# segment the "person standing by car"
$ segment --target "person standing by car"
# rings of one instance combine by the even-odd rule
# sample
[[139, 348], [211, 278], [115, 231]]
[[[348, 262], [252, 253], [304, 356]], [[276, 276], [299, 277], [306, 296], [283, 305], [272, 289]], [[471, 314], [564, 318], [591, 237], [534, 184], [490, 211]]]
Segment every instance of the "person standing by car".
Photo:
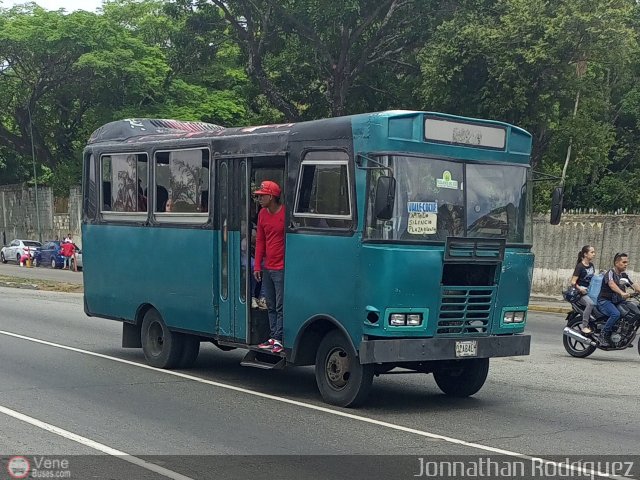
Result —
[[583, 333], [588, 334], [592, 333], [589, 323], [590, 316], [594, 306], [593, 300], [587, 295], [589, 286], [591, 279], [595, 273], [595, 268], [592, 262], [596, 255], [594, 247], [588, 245], [584, 245], [578, 255], [578, 260], [571, 279], [570, 284], [579, 291], [581, 296], [579, 302], [585, 307], [582, 316], [582, 320], [581, 329]]
[[71, 259], [75, 252], [75, 246], [71, 241], [66, 241], [61, 244], [61, 253], [63, 257], [63, 269], [70, 269], [71, 265]]
[[[254, 192], [262, 208], [258, 215], [256, 239], [256, 249], [254, 265], [254, 277], [258, 282], [262, 281], [265, 292], [270, 328], [270, 339], [257, 347], [270, 350], [274, 353], [279, 353], [283, 351], [283, 305], [284, 283], [285, 225], [285, 207], [280, 203], [281, 189], [276, 182], [266, 180], [262, 182], [260, 188]], [[262, 269], [264, 257], [264, 276]]]

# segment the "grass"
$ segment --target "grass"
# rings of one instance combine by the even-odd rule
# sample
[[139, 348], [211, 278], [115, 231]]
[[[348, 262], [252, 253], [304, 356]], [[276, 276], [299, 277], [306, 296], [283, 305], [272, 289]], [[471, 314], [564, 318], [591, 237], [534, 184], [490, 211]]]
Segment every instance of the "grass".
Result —
[[27, 289], [59, 292], [76, 293], [83, 293], [83, 285], [73, 284], [69, 283], [38, 279], [30, 279], [7, 276], [0, 275], [0, 286], [5, 287], [10, 287]]

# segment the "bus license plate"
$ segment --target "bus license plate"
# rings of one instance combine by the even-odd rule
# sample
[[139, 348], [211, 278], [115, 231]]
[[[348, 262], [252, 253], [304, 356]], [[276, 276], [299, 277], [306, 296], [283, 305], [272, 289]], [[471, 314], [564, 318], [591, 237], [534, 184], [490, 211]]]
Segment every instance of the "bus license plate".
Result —
[[456, 357], [473, 357], [477, 356], [477, 340], [472, 340], [470, 341], [456, 341], [455, 347], [456, 353]]

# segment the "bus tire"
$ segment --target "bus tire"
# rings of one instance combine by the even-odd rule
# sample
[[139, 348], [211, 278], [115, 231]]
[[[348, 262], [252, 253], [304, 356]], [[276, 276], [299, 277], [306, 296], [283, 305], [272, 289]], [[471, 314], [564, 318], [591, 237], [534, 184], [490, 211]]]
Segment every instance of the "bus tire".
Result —
[[199, 337], [193, 335], [183, 334], [183, 351], [179, 361], [177, 367], [183, 369], [188, 369], [192, 367], [197, 359], [199, 353], [200, 345], [200, 341]]
[[374, 372], [374, 366], [370, 364], [364, 365], [360, 363], [351, 343], [346, 339], [342, 333], [336, 330], [331, 330], [320, 342], [316, 355], [315, 371], [316, 381], [323, 400], [327, 403], [342, 407], [354, 407], [360, 405], [367, 397], [371, 388]]
[[449, 396], [462, 398], [473, 395], [481, 389], [485, 382], [488, 374], [489, 366], [489, 358], [481, 358], [479, 359], [473, 359], [448, 362], [441, 368], [434, 370], [433, 374], [436, 383], [443, 393]]
[[151, 309], [145, 313], [142, 325], [141, 332], [141, 339], [143, 351], [148, 364], [155, 367], [168, 369], [176, 367], [181, 359], [184, 349], [184, 339], [182, 334], [171, 332], [168, 328], [157, 310]]

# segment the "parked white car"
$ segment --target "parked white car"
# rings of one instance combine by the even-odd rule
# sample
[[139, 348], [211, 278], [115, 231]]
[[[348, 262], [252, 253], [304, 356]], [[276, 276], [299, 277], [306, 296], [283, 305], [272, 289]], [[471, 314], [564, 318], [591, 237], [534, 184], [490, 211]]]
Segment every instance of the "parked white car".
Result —
[[14, 239], [8, 246], [4, 246], [0, 251], [0, 260], [3, 263], [7, 263], [7, 261], [15, 261], [19, 264], [21, 256], [24, 255], [26, 251], [29, 251], [31, 255], [34, 255], [35, 251], [39, 249], [42, 245], [39, 241], [29, 240]]
[[75, 260], [72, 256], [71, 263], [71, 268], [72, 270], [76, 270], [76, 268], [74, 268], [74, 263], [78, 262], [77, 263], [77, 270], [82, 270], [83, 267], [82, 252], [79, 248], [77, 251], [76, 249]]

